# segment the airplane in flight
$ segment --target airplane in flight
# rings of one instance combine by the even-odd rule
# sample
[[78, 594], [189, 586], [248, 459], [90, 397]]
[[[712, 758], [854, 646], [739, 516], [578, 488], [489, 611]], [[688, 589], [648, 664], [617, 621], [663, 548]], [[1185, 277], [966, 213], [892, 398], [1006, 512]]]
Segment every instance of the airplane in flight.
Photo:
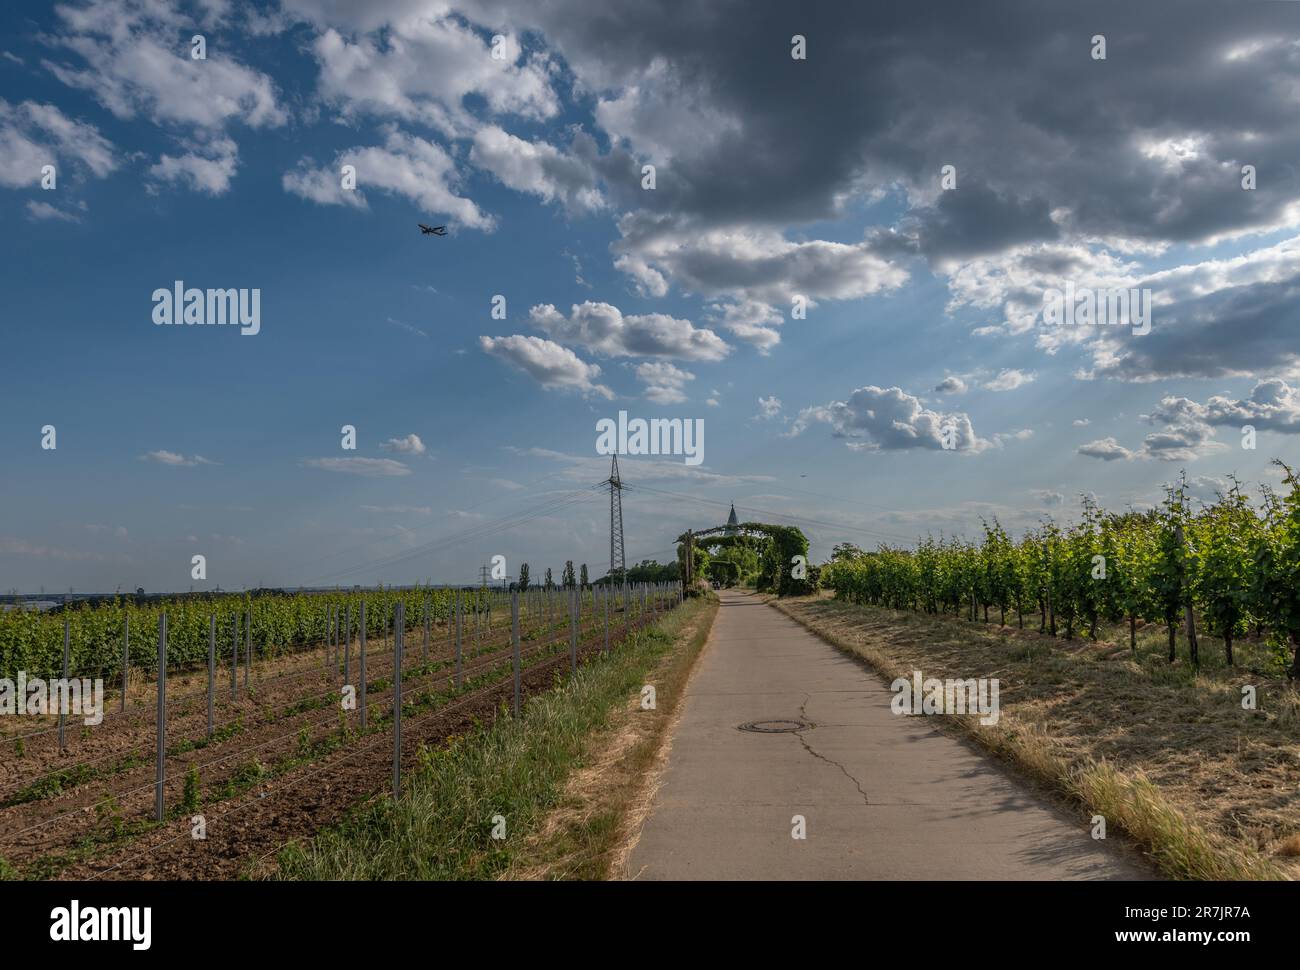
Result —
[[441, 226], [431, 227], [422, 223], [418, 224], [422, 234], [432, 234], [440, 236], [446, 236], [446, 226]]

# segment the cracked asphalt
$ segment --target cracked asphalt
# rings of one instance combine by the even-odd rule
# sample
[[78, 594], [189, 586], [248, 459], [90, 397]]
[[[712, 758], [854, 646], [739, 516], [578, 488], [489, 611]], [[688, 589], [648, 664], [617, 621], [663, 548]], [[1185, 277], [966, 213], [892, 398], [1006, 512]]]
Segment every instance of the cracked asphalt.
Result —
[[[1089, 821], [1081, 810], [1071, 814], [1031, 790], [971, 745], [936, 730], [931, 718], [898, 716], [890, 711], [891, 693], [879, 677], [750, 594], [726, 590], [711, 635], [684, 697], [663, 777], [629, 861], [627, 876], [642, 879], [969, 879], [973, 880], [1154, 879], [1129, 849], [1091, 839]], [[814, 725], [797, 733], [760, 734], [738, 730], [742, 723], [772, 719], [797, 719]], [[796, 815], [803, 817], [806, 839], [792, 838]]]

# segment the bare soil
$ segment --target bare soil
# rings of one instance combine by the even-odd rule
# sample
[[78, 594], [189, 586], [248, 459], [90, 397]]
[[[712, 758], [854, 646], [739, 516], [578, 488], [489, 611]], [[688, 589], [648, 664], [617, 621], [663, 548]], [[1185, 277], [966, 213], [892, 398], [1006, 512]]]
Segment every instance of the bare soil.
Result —
[[[133, 686], [126, 711], [83, 730], [79, 720], [67, 726], [67, 746], [61, 753], [50, 725], [25, 725], [22, 757], [8, 751], [0, 768], [0, 857], [25, 878], [230, 879], [246, 874], [286, 842], [311, 834], [392, 785], [393, 649], [390, 641], [368, 641], [367, 674], [369, 731], [361, 733], [359, 711], [344, 711], [339, 700], [344, 677], [328, 668], [324, 646], [254, 664], [249, 691], [241, 668], [236, 700], [230, 698], [229, 667], [216, 675], [213, 739], [207, 740], [207, 670], [168, 679], [165, 803], [169, 820], [154, 825], [156, 729], [152, 685]], [[454, 649], [445, 630], [435, 630], [425, 658], [420, 628], [406, 634], [403, 669], [403, 767], [410, 768], [423, 744], [432, 746], [494, 719], [513, 699], [509, 626], [475, 643], [471, 636], [463, 637], [462, 690], [454, 689]], [[570, 666], [568, 620], [548, 627], [527, 621], [521, 631], [522, 695], [549, 690]], [[583, 616], [579, 636], [580, 663], [603, 651], [604, 617]], [[611, 648], [624, 634], [622, 612], [610, 614]], [[193, 815], [206, 819], [206, 840], [191, 837]], [[355, 641], [350, 666], [354, 685], [359, 671]], [[653, 619], [648, 615], [629, 618], [632, 630]], [[197, 772], [186, 808], [187, 775]], [[61, 789], [51, 773], [63, 774]]]

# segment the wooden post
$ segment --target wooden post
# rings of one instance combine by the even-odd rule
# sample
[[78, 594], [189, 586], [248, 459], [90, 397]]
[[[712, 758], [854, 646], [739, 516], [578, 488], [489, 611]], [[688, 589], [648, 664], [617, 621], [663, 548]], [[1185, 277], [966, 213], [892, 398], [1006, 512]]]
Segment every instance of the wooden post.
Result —
[[519, 600], [517, 592], [512, 591], [511, 598], [512, 628], [512, 653], [514, 686], [513, 703], [513, 713], [516, 718], [520, 716], [521, 696], [521, 682], [519, 627]]
[[161, 823], [164, 819], [165, 752], [166, 746], [166, 702], [167, 622], [166, 611], [159, 615], [156, 692], [157, 711], [156, 716], [156, 766], [155, 789], [155, 819]]
[[[70, 649], [70, 622], [65, 611], [62, 666], [62, 677], [63, 683], [58, 704], [59, 708], [58, 729], [58, 747], [61, 752], [65, 747], [65, 733], [66, 709], [70, 700], [70, 692], [67, 684], [69, 671]], [[56, 691], [50, 691], [49, 701], [55, 701]]]
[[402, 679], [404, 616], [404, 603], [399, 600], [395, 607], [393, 619], [394, 629], [394, 650], [395, 664], [394, 687], [394, 744], [393, 767], [393, 793], [395, 799], [401, 796], [401, 738], [402, 716]]
[[[1191, 602], [1190, 592], [1184, 583], [1181, 593], [1184, 597], [1184, 613], [1190, 660], [1193, 666], [1199, 666], [1199, 648], [1194, 614]], [[1180, 554], [1185, 562], [1185, 539], [1181, 523], [1175, 523], [1175, 539], [1180, 550]]]
[[366, 660], [367, 656], [366, 647], [367, 636], [365, 599], [362, 598], [359, 609], [359, 625], [360, 629], [359, 656], [360, 703], [361, 719], [361, 729], [365, 731], [367, 724], [367, 709]]
[[212, 738], [214, 731], [214, 706], [215, 672], [216, 617], [214, 613], [210, 616], [209, 635], [208, 670], [207, 723], [207, 737]]
[[238, 631], [239, 629], [239, 616], [237, 611], [232, 620], [232, 655], [231, 678], [231, 697], [232, 701], [237, 700], [237, 684], [239, 641]]
[[462, 608], [461, 591], [457, 589], [455, 605], [455, 686], [458, 690], [461, 686], [462, 674]]
[[126, 706], [126, 698], [128, 687], [129, 661], [129, 614], [124, 614], [123, 643], [122, 686], [121, 704], [120, 709], [125, 712]]

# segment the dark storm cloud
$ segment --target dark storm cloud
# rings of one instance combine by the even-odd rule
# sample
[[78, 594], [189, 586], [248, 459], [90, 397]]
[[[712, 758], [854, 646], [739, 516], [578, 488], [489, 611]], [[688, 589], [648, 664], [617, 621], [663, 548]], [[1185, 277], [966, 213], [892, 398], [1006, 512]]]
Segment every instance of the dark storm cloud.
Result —
[[1283, 280], [1231, 287], [1168, 307], [1155, 307], [1150, 333], [1140, 336], [1130, 332], [1106, 333], [1102, 358], [1093, 376], [1142, 381], [1176, 377], [1220, 377], [1293, 372], [1300, 363], [1300, 273]]
[[[957, 196], [918, 209], [917, 241], [926, 252], [955, 252], [1056, 235], [1046, 212], [1066, 208], [1065, 223], [1077, 232], [1154, 240], [1185, 240], [1268, 223], [1282, 204], [1300, 195], [1300, 134], [1293, 91], [1300, 78], [1300, 5], [1191, 2], [1111, 5], [1058, 2], [919, 4], [657, 3], [591, 5], [554, 1], [540, 4], [483, 3], [483, 17], [539, 28], [586, 85], [612, 102], [625, 86], [641, 84], [638, 95], [621, 94], [627, 120], [673, 154], [654, 193], [639, 191], [638, 179], [617, 178], [610, 191], [626, 205], [727, 223], [791, 225], [833, 216], [847, 192], [899, 182], [921, 193], [935, 190], [941, 165], [958, 169]], [[1256, 192], [1241, 191], [1239, 168], [1249, 162], [1262, 173]], [[789, 58], [789, 37], [798, 32], [808, 37], [808, 60]], [[1090, 38], [1097, 32], [1107, 35], [1107, 60], [1090, 59]], [[672, 95], [655, 101], [655, 85]]]
[[[480, 33], [522, 38], [529, 53], [511, 75], [516, 113], [552, 121], [531, 135], [533, 168], [519, 169], [520, 144], [499, 138], [507, 150], [477, 156], [512, 188], [617, 215], [620, 237], [611, 248], [617, 264], [646, 295], [664, 296], [672, 287], [718, 301], [720, 314], [744, 305], [769, 320], [794, 298], [849, 300], [895, 290], [910, 280], [918, 256], [945, 272], [982, 257], [1007, 259], [1005, 281], [977, 295], [981, 305], [1041, 302], [1024, 280], [1081, 278], [1090, 268], [1141, 259], [1180, 243], [1196, 243], [1300, 223], [1300, 3], [1228, 3], [1217, 0], [1112, 3], [1024, 0], [981, 3], [843, 2], [613, 0], [472, 0], [455, 10]], [[1296, 361], [1293, 272], [1264, 279], [1235, 268], [1202, 291], [1162, 303], [1165, 324], [1144, 337], [1103, 334], [1091, 372], [1126, 379], [1261, 373]], [[423, 75], [382, 44], [383, 27], [443, 16], [442, 8], [416, 0], [378, 0], [363, 7], [338, 0], [290, 0], [290, 7], [322, 29], [367, 33], [389, 79], [415, 86], [394, 95], [392, 111], [423, 112]], [[902, 202], [902, 213], [853, 242], [803, 238], [799, 230], [853, 212], [879, 197]], [[594, 118], [586, 134], [560, 134], [550, 105], [569, 89]], [[939, 173], [948, 164], [956, 171], [956, 189], [942, 192]], [[807, 38], [807, 60], [789, 57], [794, 34]], [[641, 188], [643, 163], [657, 166], [655, 191]], [[1257, 188], [1242, 190], [1242, 165], [1256, 167]], [[1095, 34], [1106, 37], [1106, 60], [1090, 56]], [[780, 338], [769, 326], [758, 335], [766, 347]], [[444, 112], [460, 113], [458, 86]]]
[[1001, 250], [1021, 243], [1056, 239], [1060, 229], [1051, 221], [1048, 203], [1043, 199], [1020, 199], [1001, 195], [986, 186], [976, 185], [942, 193], [936, 205], [914, 213], [916, 225], [915, 242], [920, 251], [929, 257], [938, 259], [967, 257]]

